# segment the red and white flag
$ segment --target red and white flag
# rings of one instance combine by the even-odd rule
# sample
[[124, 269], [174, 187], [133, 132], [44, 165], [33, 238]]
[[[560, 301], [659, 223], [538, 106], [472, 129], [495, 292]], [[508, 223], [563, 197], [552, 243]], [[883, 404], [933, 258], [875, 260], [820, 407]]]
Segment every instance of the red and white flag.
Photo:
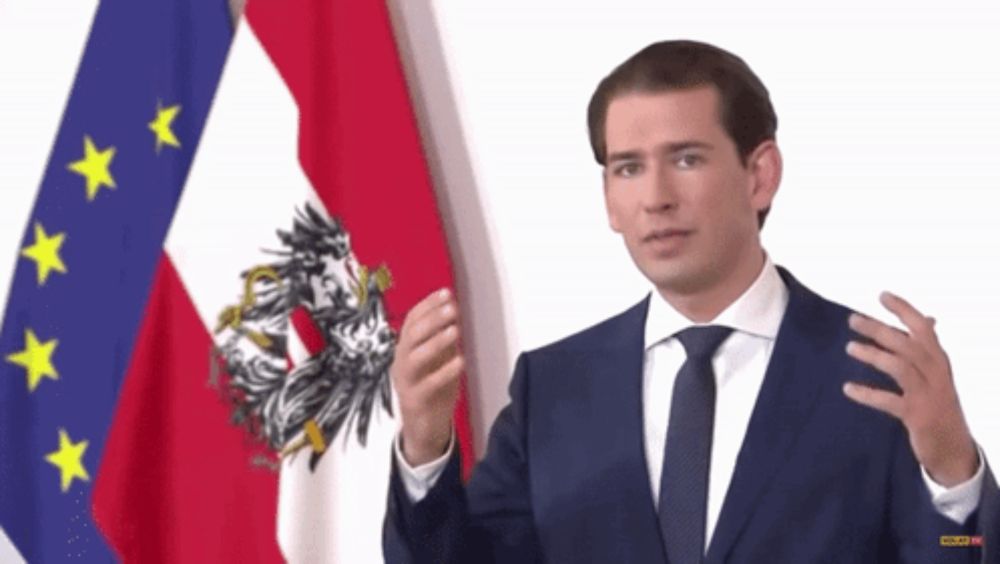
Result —
[[[393, 438], [398, 428], [387, 371], [392, 355], [393, 336], [409, 308], [436, 288], [454, 287], [447, 246], [385, 4], [342, 0], [252, 0], [237, 32], [191, 172], [169, 231], [96, 480], [93, 513], [110, 543], [126, 561], [204, 561], [379, 562]], [[455, 418], [466, 471], [471, 467], [472, 446], [464, 391]]]

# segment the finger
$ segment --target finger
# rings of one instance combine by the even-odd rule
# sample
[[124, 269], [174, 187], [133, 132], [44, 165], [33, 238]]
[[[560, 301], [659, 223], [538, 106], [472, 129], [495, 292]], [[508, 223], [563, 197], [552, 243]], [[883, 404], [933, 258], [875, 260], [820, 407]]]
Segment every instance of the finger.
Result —
[[459, 315], [457, 304], [449, 300], [440, 305], [432, 308], [425, 312], [421, 318], [413, 320], [406, 330], [407, 347], [414, 348], [420, 346], [450, 325], [457, 324]]
[[933, 329], [933, 323], [906, 300], [887, 291], [880, 293], [880, 302], [888, 309], [898, 317], [914, 336], [927, 342], [936, 343], [936, 335]]
[[421, 373], [425, 375], [435, 370], [449, 358], [449, 352], [452, 356], [457, 353], [457, 342], [459, 333], [457, 325], [450, 325], [422, 344], [412, 350], [410, 360], [414, 369], [415, 380], [419, 380]]
[[852, 382], [846, 382], [843, 387], [844, 394], [850, 399], [858, 403], [891, 415], [902, 420], [904, 408], [904, 400], [900, 395], [884, 390], [880, 390]]
[[893, 378], [904, 391], [911, 390], [924, 383], [924, 379], [914, 367], [902, 357], [874, 346], [851, 340], [847, 345], [846, 350], [849, 355], [874, 367]]
[[867, 317], [854, 312], [849, 318], [849, 326], [858, 333], [870, 338], [883, 348], [902, 357], [915, 367], [924, 366], [932, 361], [931, 355], [924, 344], [916, 341], [906, 332], [875, 319]]
[[458, 346], [458, 341], [461, 337], [461, 333], [459, 329], [458, 339], [449, 345], [447, 345], [424, 366], [422, 373], [426, 374], [437, 371], [442, 366], [460, 354], [460, 350]]
[[419, 302], [410, 309], [404, 321], [404, 326], [420, 319], [429, 311], [436, 307], [448, 302], [452, 297], [453, 294], [449, 288], [442, 288], [427, 295]]
[[421, 385], [423, 393], [432, 394], [443, 389], [455, 381], [463, 371], [465, 366], [463, 355], [456, 355], [434, 372], [427, 376]]
[[429, 311], [447, 302], [453, 298], [453, 292], [448, 288], [442, 288], [430, 293], [414, 306], [412, 307], [407, 316], [407, 320], [411, 321], [415, 321], [424, 316]]

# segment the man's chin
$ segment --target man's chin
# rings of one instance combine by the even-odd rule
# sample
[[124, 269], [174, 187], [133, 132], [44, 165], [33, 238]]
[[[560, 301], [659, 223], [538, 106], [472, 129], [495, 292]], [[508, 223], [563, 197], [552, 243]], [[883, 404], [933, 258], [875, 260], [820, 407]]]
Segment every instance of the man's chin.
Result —
[[693, 293], [698, 286], [690, 276], [684, 276], [683, 273], [676, 272], [666, 273], [657, 273], [657, 276], [646, 276], [661, 293], [677, 295], [685, 295]]
[[705, 277], [698, 272], [692, 272], [688, 269], [675, 267], [671, 268], [662, 268], [662, 264], [661, 267], [646, 272], [647, 277], [661, 293], [676, 295], [690, 295], [698, 293], [705, 285], [704, 281]]

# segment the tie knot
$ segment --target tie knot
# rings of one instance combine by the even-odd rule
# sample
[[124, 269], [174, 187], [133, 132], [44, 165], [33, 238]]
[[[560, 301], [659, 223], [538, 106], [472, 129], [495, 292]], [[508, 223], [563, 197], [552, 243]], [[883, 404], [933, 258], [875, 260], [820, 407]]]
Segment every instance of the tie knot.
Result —
[[684, 347], [688, 358], [697, 358], [701, 359], [710, 358], [719, 346], [730, 334], [733, 330], [732, 328], [714, 325], [690, 327], [675, 334]]

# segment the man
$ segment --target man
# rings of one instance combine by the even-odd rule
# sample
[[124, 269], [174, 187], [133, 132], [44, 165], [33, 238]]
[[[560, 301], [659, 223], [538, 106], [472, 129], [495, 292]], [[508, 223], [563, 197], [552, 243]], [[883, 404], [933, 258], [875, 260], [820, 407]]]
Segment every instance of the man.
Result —
[[430, 296], [408, 313], [391, 372], [399, 395], [403, 425], [397, 445], [384, 534], [385, 555], [389, 562], [909, 562], [976, 561], [982, 554], [997, 559], [997, 539], [986, 533], [983, 548], [943, 546], [997, 529], [997, 486], [964, 421], [946, 355], [935, 337], [934, 322], [899, 297], [884, 293], [881, 301], [909, 329], [902, 332], [821, 298], [771, 262], [758, 236], [781, 180], [782, 162], [775, 135], [777, 121], [765, 87], [740, 58], [712, 46], [687, 40], [653, 44], [624, 62], [600, 83], [590, 102], [588, 121], [595, 158], [602, 167], [608, 221], [655, 290], [634, 307], [591, 328], [520, 357], [510, 386], [511, 401], [494, 422], [486, 454], [466, 487], [461, 482], [450, 426], [463, 360], [459, 351], [458, 306], [446, 290]]

